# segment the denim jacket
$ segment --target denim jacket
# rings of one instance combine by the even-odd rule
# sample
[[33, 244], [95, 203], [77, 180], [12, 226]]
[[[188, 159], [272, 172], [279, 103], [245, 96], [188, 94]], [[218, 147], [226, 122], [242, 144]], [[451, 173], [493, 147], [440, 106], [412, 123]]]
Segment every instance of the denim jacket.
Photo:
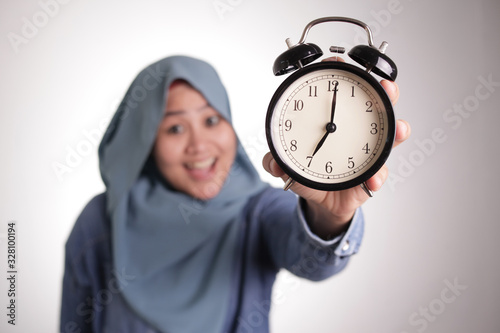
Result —
[[[230, 306], [226, 318], [224, 332], [213, 333], [265, 333], [269, 331], [269, 313], [272, 302], [271, 291], [278, 271], [283, 268], [298, 276], [316, 281], [322, 280], [335, 274], [345, 267], [351, 255], [357, 253], [363, 236], [364, 222], [361, 210], [357, 210], [346, 232], [332, 240], [324, 241], [310, 231], [296, 196], [278, 189], [268, 188], [250, 200], [243, 211], [241, 216], [239, 257], [232, 277]], [[105, 194], [100, 194], [91, 200], [84, 209], [75, 224], [66, 244], [66, 252], [60, 324], [60, 333], [160, 333], [135, 313], [125, 301], [121, 293], [135, 277], [125, 271], [116, 271], [113, 267], [111, 245], [110, 222], [105, 213]]]

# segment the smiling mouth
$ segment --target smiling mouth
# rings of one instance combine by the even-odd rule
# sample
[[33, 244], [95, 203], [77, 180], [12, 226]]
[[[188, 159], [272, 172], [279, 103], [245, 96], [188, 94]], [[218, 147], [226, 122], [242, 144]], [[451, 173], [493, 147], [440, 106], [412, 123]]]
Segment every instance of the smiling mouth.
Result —
[[186, 168], [189, 170], [203, 170], [209, 168], [215, 163], [216, 159], [215, 157], [211, 157], [213, 158], [209, 158], [202, 161], [193, 162], [189, 163], [186, 163]]

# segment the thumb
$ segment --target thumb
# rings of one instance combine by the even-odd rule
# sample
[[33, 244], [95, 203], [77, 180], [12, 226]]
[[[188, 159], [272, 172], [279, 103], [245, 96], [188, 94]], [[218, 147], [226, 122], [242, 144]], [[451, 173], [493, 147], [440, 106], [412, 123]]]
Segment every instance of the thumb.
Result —
[[285, 182], [288, 177], [275, 161], [271, 153], [269, 151], [263, 158], [262, 164], [265, 170], [273, 176], [276, 177], [281, 177]]

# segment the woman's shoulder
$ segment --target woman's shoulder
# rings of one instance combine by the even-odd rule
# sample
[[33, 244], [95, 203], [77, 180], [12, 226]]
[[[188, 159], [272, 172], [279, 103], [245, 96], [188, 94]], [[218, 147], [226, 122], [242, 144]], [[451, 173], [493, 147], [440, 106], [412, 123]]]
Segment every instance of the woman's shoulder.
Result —
[[93, 248], [100, 243], [107, 242], [110, 237], [110, 224], [106, 212], [106, 195], [103, 193], [92, 198], [83, 209], [76, 221], [66, 243], [66, 248], [67, 254], [74, 258], [84, 254], [89, 248]]
[[92, 237], [96, 234], [101, 234], [109, 228], [109, 224], [106, 212], [106, 197], [104, 192], [93, 197], [86, 205], [83, 209], [76, 221], [75, 226], [84, 230], [88, 237]]

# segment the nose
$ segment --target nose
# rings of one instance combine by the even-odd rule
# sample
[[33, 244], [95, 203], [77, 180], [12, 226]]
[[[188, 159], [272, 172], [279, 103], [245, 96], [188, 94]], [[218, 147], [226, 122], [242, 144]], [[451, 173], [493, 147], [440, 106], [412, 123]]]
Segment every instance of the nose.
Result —
[[207, 137], [204, 132], [203, 128], [193, 128], [189, 135], [189, 139], [186, 151], [190, 154], [197, 154], [202, 152], [206, 149], [207, 143]]

